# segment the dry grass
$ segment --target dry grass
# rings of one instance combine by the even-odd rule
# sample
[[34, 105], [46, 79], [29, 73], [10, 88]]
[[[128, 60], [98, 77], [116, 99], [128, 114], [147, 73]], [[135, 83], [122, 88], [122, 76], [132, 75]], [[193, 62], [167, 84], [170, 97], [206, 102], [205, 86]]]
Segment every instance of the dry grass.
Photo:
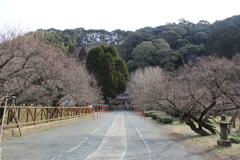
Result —
[[[209, 159], [214, 160], [235, 160], [240, 159], [240, 144], [234, 144], [233, 143], [231, 147], [222, 147], [217, 145], [217, 140], [221, 138], [220, 137], [219, 135], [201, 136], [195, 133], [191, 130], [189, 126], [182, 124], [177, 123], [170, 125], [161, 125], [161, 127], [165, 128], [164, 131], [165, 136], [175, 141], [184, 146], [189, 151], [203, 155], [207, 160]], [[219, 126], [217, 126], [217, 130], [220, 131]]]

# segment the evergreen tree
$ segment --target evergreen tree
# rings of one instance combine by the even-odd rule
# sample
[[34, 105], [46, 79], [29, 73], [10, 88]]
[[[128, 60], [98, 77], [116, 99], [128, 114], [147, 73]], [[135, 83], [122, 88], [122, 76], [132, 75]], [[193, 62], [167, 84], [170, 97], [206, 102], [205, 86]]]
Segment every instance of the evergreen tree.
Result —
[[69, 48], [67, 54], [68, 57], [76, 58], [77, 54], [76, 56], [76, 47], [72, 45], [69, 45]]
[[85, 61], [85, 60], [87, 56], [87, 51], [85, 47], [83, 46], [80, 51], [78, 55], [78, 61]]
[[89, 52], [86, 60], [86, 67], [88, 71], [96, 76], [97, 74], [98, 69], [100, 68], [101, 62], [104, 52], [102, 48], [100, 47], [94, 47], [96, 48], [92, 48]]
[[89, 72], [95, 75], [96, 79], [98, 80], [98, 84], [102, 89], [104, 99], [105, 103], [108, 103], [108, 99], [110, 98], [114, 98], [120, 93], [124, 92], [126, 87], [126, 80], [129, 74], [127, 66], [124, 60], [119, 56], [118, 52], [114, 46], [112, 45], [108, 46], [102, 45], [103, 46], [96, 47], [91, 49], [88, 54], [86, 61], [86, 67]]

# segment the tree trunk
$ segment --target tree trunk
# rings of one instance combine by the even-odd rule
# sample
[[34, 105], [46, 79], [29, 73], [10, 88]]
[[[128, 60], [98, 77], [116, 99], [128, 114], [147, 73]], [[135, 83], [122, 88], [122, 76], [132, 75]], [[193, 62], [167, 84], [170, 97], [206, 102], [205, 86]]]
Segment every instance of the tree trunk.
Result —
[[203, 118], [207, 112], [213, 108], [216, 104], [216, 97], [214, 96], [212, 96], [213, 102], [206, 108], [201, 112], [200, 116], [196, 122], [198, 122], [199, 128], [201, 128], [203, 127], [206, 128], [203, 126]]
[[0, 108], [0, 121], [1, 119], [0, 125], [2, 125], [2, 121], [4, 110], [4, 108]]
[[237, 112], [233, 113], [233, 115], [230, 121], [231, 123], [232, 121], [232, 128], [236, 128], [236, 119], [239, 112], [240, 111], [235, 111]]
[[189, 127], [190, 125], [190, 127], [194, 132], [199, 134], [203, 136], [207, 136], [210, 135], [210, 134], [201, 128], [197, 128], [193, 121], [189, 118], [185, 118], [184, 121]]
[[216, 130], [214, 129], [215, 127], [206, 123], [202, 122], [202, 126], [206, 129], [210, 131], [212, 134], [216, 134]]
[[216, 132], [214, 128], [215, 128], [215, 127], [204, 122], [203, 123], [203, 119], [201, 118], [198, 119], [196, 116], [188, 115], [188, 116], [196, 122], [197, 122], [199, 127], [198, 130], [203, 130], [203, 128], [201, 127], [203, 127], [208, 130], [213, 134], [216, 134]]
[[236, 132], [237, 135], [240, 136], [240, 125], [238, 129]]

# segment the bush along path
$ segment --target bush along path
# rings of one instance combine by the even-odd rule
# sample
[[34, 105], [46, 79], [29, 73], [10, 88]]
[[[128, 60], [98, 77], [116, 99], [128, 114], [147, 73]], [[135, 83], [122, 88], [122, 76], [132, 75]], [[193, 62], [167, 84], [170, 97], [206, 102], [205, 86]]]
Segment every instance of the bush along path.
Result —
[[140, 160], [138, 159], [147, 160], [175, 160], [173, 159], [182, 160], [190, 159], [193, 160], [202, 160], [203, 158], [200, 154], [188, 152], [184, 147], [173, 141], [163, 136], [161, 128], [155, 126], [152, 119], [144, 119], [137, 116], [132, 112], [126, 111], [112, 111], [114, 112], [109, 112], [95, 120], [90, 119], [86, 119], [73, 123], [48, 130], [19, 137], [15, 137], [10, 139], [7, 139], [1, 143], [2, 153], [2, 159], [11, 159], [28, 160], [32, 159], [39, 160], [43, 159], [56, 160], [64, 160], [73, 159], [83, 160], [96, 159], [127, 160]]
[[150, 117], [157, 120], [158, 122], [166, 124], [172, 124], [174, 122], [174, 118], [170, 116], [165, 113], [160, 111], [151, 110], [146, 112], [146, 117]]

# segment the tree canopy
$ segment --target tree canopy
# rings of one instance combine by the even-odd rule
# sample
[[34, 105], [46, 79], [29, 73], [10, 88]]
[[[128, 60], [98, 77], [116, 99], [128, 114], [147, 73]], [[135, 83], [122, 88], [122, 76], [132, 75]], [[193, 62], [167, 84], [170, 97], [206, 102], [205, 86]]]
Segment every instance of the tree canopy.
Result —
[[175, 72], [170, 74], [157, 67], [150, 67], [140, 68], [131, 73], [127, 86], [127, 88], [130, 94], [132, 104], [145, 104], [149, 108], [153, 108], [164, 112], [173, 117], [175, 117], [186, 123], [193, 131], [201, 135], [216, 134], [214, 127], [204, 121], [204, 118], [211, 116], [221, 115], [227, 111], [235, 111], [240, 108], [240, 88], [239, 81], [240, 76], [239, 55], [232, 60], [228, 60], [225, 58], [207, 57], [198, 59], [194, 62], [189, 63], [180, 68]]
[[240, 16], [234, 16], [232, 17], [222, 21], [218, 21], [213, 24], [211, 30], [212, 30], [207, 41], [207, 48], [208, 54], [215, 54], [221, 57], [224, 57], [231, 58], [235, 55], [240, 52]]
[[138, 68], [143, 68], [147, 66], [159, 66], [163, 67], [168, 64], [164, 63], [164, 62], [172, 56], [174, 56], [174, 55], [170, 46], [164, 39], [155, 39], [151, 41], [144, 41], [135, 48], [132, 53], [131, 56], [133, 59], [127, 63], [129, 64], [128, 65], [130, 70], [134, 70]]
[[75, 98], [78, 104], [83, 105], [87, 105], [95, 102], [99, 102], [101, 98], [101, 92], [97, 85], [96, 80], [91, 74], [90, 75], [83, 65], [76, 63], [76, 60], [70, 56], [68, 57], [58, 49], [46, 43], [42, 39], [31, 34], [25, 35], [15, 35], [16, 31], [9, 31], [8, 34], [3, 32], [0, 36], [0, 71], [1, 89], [0, 96], [4, 97], [7, 95], [16, 95], [18, 104], [25, 104], [27, 105], [32, 103], [36, 105], [52, 106], [56, 106], [59, 100], [66, 95], [70, 95]]
[[[195, 24], [184, 19], [180, 19], [178, 24], [174, 23], [169, 23], [165, 25], [152, 28], [148, 27], [140, 29], [134, 32], [129, 34], [125, 37], [125, 41], [117, 47], [120, 52], [120, 54], [124, 59], [126, 61], [130, 71], [132, 71], [140, 67], [151, 66], [159, 66], [167, 70], [171, 71], [175, 70], [179, 67], [186, 63], [192, 58], [199, 56], [206, 55], [206, 44], [209, 36], [210, 30], [210, 23], [206, 21], [202, 20]], [[163, 46], [157, 46], [161, 44]]]

